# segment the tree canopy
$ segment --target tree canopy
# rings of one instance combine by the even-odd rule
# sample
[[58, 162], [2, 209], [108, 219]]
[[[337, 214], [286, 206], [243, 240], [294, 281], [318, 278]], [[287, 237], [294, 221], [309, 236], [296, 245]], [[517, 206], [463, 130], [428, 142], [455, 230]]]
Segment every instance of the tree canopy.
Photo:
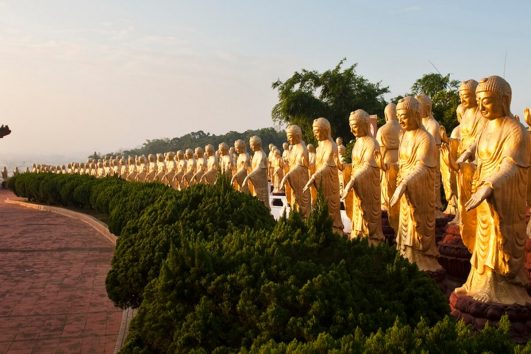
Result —
[[[433, 103], [432, 111], [434, 116], [445, 129], [449, 135], [452, 130], [458, 123], [456, 117], [456, 109], [460, 102], [458, 90], [459, 85], [459, 81], [451, 79], [450, 74], [444, 75], [437, 73], [429, 73], [422, 76], [422, 77], [415, 81], [411, 88], [411, 94], [405, 94], [408, 95], [415, 95], [423, 93], [430, 97]], [[392, 101], [399, 101], [397, 100], [403, 96], [399, 96]]]
[[272, 84], [273, 89], [278, 89], [278, 103], [273, 107], [272, 114], [273, 121], [300, 125], [306, 142], [314, 142], [312, 131], [312, 121], [318, 117], [326, 117], [330, 122], [333, 130], [332, 134], [336, 137], [341, 137], [346, 141], [352, 140], [352, 136], [349, 129], [348, 118], [350, 112], [361, 108], [371, 114], [376, 114], [382, 118], [386, 103], [382, 95], [389, 92], [388, 87], [381, 86], [381, 82], [373, 83], [356, 73], [356, 64], [343, 68], [346, 59], [342, 59], [333, 69], [322, 72], [306, 70], [297, 71], [291, 77], [284, 81], [278, 80]]
[[231, 131], [222, 135], [215, 135], [201, 130], [189, 133], [180, 137], [175, 137], [171, 139], [166, 138], [146, 140], [142, 147], [123, 151], [122, 155], [143, 155], [161, 153], [172, 151], [183, 150], [187, 148], [203, 147], [208, 144], [212, 144], [216, 148], [222, 142], [226, 142], [231, 147], [236, 140], [241, 139], [248, 143], [249, 138], [254, 135], [258, 135], [262, 140], [264, 150], [268, 151], [268, 144], [272, 143], [279, 148], [286, 139], [284, 131], [278, 131], [273, 128], [264, 128], [255, 130], [248, 130], [244, 132], [239, 132]]

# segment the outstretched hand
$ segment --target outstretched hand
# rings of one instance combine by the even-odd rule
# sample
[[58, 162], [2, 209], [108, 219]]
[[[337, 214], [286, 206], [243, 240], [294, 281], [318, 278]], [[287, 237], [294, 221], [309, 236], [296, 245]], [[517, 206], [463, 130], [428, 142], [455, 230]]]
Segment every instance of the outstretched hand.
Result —
[[477, 207], [484, 200], [489, 197], [492, 193], [492, 188], [486, 185], [484, 185], [479, 188], [471, 197], [466, 203], [465, 205], [466, 211], [468, 211]]
[[390, 206], [394, 206], [400, 199], [403, 194], [405, 193], [406, 189], [406, 184], [404, 183], [400, 183], [397, 187], [390, 201]]
[[465, 151], [456, 161], [457, 164], [460, 165], [470, 159], [471, 155], [472, 154], [468, 151]]

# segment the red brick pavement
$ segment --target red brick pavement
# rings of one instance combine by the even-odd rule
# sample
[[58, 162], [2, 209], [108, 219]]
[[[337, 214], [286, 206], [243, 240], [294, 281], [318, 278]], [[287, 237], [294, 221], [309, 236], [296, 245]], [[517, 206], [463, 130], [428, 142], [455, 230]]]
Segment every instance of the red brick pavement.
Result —
[[49, 212], [39, 211], [5, 203], [4, 199], [14, 196], [9, 192], [0, 190], [0, 353], [113, 353], [122, 317], [122, 311], [114, 306], [107, 297], [105, 289], [105, 280], [114, 250], [113, 245], [84, 222]]

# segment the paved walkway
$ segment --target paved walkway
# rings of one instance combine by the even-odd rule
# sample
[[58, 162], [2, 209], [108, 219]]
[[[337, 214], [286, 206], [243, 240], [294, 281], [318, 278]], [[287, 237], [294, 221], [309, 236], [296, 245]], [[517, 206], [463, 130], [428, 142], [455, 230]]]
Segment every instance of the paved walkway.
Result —
[[114, 249], [113, 245], [84, 222], [49, 212], [39, 211], [5, 203], [4, 199], [15, 197], [9, 192], [0, 190], [0, 353], [113, 353], [122, 317], [122, 311], [114, 306], [107, 297], [105, 287], [105, 278], [109, 268]]

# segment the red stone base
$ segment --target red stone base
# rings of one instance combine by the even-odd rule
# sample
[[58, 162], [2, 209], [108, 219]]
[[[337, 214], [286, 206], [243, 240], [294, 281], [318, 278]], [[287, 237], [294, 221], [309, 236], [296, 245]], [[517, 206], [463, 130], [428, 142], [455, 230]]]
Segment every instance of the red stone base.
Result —
[[450, 296], [449, 302], [452, 316], [459, 320], [461, 319], [466, 323], [470, 325], [477, 330], [481, 330], [488, 321], [491, 324], [497, 324], [503, 315], [507, 314], [511, 323], [511, 330], [510, 334], [512, 339], [518, 343], [524, 343], [531, 339], [531, 304], [523, 305], [506, 305], [498, 303], [485, 303], [479, 302], [468, 296], [459, 295], [454, 292]]
[[460, 280], [465, 281], [470, 271], [470, 259], [471, 255], [467, 248], [463, 244], [460, 234], [459, 225], [447, 224], [444, 235], [442, 239], [438, 244], [439, 252], [440, 253], [439, 262], [446, 270], [450, 276]]

